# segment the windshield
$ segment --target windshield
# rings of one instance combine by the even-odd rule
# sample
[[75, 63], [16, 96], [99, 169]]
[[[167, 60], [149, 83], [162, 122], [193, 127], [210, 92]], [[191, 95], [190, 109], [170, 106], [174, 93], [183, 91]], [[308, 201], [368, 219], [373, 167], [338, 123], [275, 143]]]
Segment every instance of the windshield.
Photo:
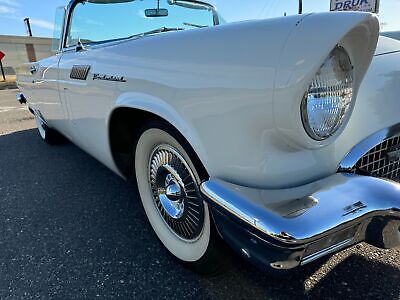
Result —
[[87, 2], [78, 3], [76, 7], [74, 8], [68, 30], [66, 46], [75, 46], [79, 41], [83, 44], [88, 44], [120, 39], [148, 34], [152, 34], [170, 31], [179, 30], [198, 29], [213, 26], [216, 20], [211, 7], [200, 3], [180, 0], [143, 0], [108, 4]]
[[[69, 26], [66, 46], [76, 45], [79, 40], [83, 43], [99, 42], [144, 35], [144, 33], [160, 33], [175, 30], [199, 29], [212, 26], [219, 23], [232, 22], [256, 19], [265, 19], [287, 15], [293, 15], [298, 14], [299, 0], [253, 0], [249, 1], [237, 0], [214, 0], [206, 1], [218, 9], [218, 15], [206, 4], [201, 2], [180, 0], [138, 0], [134, 1], [108, 4], [86, 2], [78, 4], [73, 12], [72, 21]], [[397, 34], [400, 30], [400, 20], [398, 16], [400, 11], [400, 0], [381, 0], [378, 15], [382, 32], [393, 32]], [[333, 1], [347, 3], [373, 1], [369, 0], [302, 0], [303, 6], [303, 13], [318, 12], [328, 12]]]

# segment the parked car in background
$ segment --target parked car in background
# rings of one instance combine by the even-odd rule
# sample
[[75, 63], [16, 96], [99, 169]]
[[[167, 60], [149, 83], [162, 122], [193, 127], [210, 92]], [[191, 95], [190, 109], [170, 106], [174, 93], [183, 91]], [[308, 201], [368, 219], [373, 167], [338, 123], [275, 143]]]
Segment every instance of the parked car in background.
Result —
[[61, 9], [56, 27], [60, 36], [54, 40], [58, 52], [52, 57], [18, 68], [19, 102], [26, 102], [37, 121], [40, 138], [51, 144], [57, 143], [63, 135], [124, 178], [135, 177], [146, 214], [161, 243], [179, 260], [199, 272], [208, 273], [218, 271], [224, 259], [223, 247], [226, 243], [246, 259], [264, 270], [293, 270], [310, 262], [363, 241], [382, 248], [400, 246], [400, 42], [380, 36], [377, 17], [369, 13], [341, 12], [309, 14], [224, 24], [215, 8], [208, 3], [191, 0], [130, 1], [126, 0], [72, 0], [66, 9]]

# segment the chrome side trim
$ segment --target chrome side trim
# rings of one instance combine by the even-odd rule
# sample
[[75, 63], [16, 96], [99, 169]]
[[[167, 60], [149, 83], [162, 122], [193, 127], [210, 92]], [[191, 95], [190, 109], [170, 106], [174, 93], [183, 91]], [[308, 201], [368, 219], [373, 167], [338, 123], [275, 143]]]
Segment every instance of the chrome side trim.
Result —
[[338, 172], [342, 172], [351, 171], [355, 166], [359, 159], [361, 158], [373, 148], [381, 143], [386, 139], [400, 133], [400, 123], [387, 128], [383, 129], [373, 134], [362, 141], [353, 148], [345, 157], [340, 163], [338, 168]]

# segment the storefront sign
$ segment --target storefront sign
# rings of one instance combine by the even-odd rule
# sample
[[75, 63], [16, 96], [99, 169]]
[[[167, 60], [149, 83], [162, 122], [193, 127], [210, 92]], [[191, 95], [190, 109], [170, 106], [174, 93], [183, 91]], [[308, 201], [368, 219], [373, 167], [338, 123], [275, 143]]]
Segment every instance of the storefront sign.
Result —
[[361, 11], [373, 13], [378, 13], [379, 11], [379, 4], [380, 0], [331, 0], [331, 11]]

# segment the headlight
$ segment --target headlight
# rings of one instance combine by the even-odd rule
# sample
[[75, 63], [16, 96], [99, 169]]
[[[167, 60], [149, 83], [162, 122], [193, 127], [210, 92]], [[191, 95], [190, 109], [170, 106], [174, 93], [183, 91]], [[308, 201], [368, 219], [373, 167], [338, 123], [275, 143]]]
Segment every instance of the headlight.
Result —
[[301, 112], [303, 124], [309, 136], [316, 140], [323, 140], [333, 135], [340, 127], [344, 121], [352, 105], [353, 91], [353, 67], [349, 56], [344, 48], [337, 46], [330, 54], [326, 61], [323, 64], [314, 78], [301, 104]]

